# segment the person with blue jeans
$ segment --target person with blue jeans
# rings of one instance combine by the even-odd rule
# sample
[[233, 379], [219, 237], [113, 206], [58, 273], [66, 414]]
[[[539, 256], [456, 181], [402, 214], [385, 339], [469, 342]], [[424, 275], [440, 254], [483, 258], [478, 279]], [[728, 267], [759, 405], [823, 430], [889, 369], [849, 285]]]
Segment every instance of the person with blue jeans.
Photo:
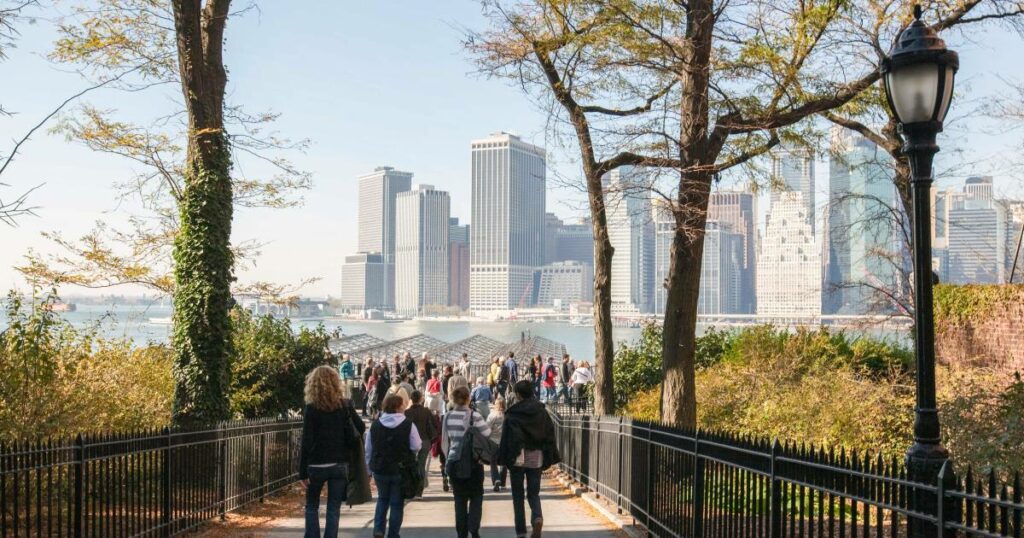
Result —
[[403, 465], [416, 466], [416, 455], [423, 445], [417, 428], [404, 414], [404, 399], [396, 394], [388, 394], [382, 403], [382, 415], [371, 425], [370, 434], [366, 436], [365, 447], [366, 462], [376, 484], [378, 493], [374, 519], [373, 537], [399, 538], [404, 515], [404, 499], [402, 491], [402, 478], [401, 469]]
[[529, 504], [531, 515], [532, 538], [540, 538], [544, 520], [540, 498], [541, 472], [561, 461], [555, 439], [555, 428], [545, 406], [535, 397], [533, 384], [527, 379], [515, 384], [514, 391], [518, 401], [506, 410], [497, 460], [509, 469], [516, 536], [522, 538], [527, 536], [525, 505]]
[[329, 366], [319, 366], [306, 377], [304, 392], [305, 403], [298, 474], [302, 483], [306, 488], [305, 521], [305, 538], [320, 538], [319, 511], [321, 494], [325, 485], [328, 491], [326, 520], [323, 534], [324, 538], [336, 538], [338, 534], [340, 507], [346, 496], [350, 459], [358, 445], [359, 437], [366, 428], [345, 395], [339, 373]]

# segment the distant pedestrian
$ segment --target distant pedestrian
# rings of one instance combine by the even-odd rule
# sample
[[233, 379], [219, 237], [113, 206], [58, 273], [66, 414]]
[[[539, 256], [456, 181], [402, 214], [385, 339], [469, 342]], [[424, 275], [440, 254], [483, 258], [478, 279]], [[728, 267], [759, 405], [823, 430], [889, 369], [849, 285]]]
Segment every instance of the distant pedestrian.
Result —
[[570, 392], [570, 381], [574, 369], [569, 353], [563, 355], [561, 364], [559, 365], [558, 386], [558, 391], [556, 395], [556, 400], [560, 400], [569, 405], [571, 399]]
[[527, 372], [528, 378], [534, 386], [534, 395], [539, 398], [540, 394], [542, 369], [543, 365], [543, 361], [540, 355], [538, 355], [532, 358]]
[[499, 376], [499, 393], [507, 398], [512, 391], [511, 389], [518, 380], [518, 365], [516, 362], [514, 352], [509, 352], [507, 359], [505, 360]]
[[324, 365], [316, 368], [305, 378], [304, 399], [305, 403], [298, 475], [306, 490], [305, 517], [305, 538], [320, 538], [319, 514], [320, 498], [325, 484], [328, 491], [324, 538], [337, 538], [341, 505], [346, 498], [348, 483], [350, 475], [349, 461], [354, 450], [358, 450], [359, 438], [365, 428], [350, 402], [346, 402], [339, 373], [331, 367]]
[[404, 355], [402, 363], [402, 373], [409, 376], [410, 379], [414, 378], [416, 371], [416, 362], [411, 353], [407, 351]]
[[494, 356], [489, 367], [487, 382], [490, 387], [495, 391], [497, 391], [498, 383], [502, 366], [500, 357]]
[[[457, 537], [462, 538], [478, 538], [482, 513], [484, 471], [482, 464], [478, 461], [469, 462], [469, 473], [465, 476], [458, 476], [449, 469], [448, 476], [454, 496]], [[490, 437], [490, 428], [482, 416], [469, 407], [470, 393], [466, 387], [461, 386], [454, 389], [451, 394], [453, 407], [444, 417], [442, 425], [442, 450], [447, 456], [447, 461], [456, 462], [467, 456], [461, 449], [467, 433], [470, 429], [475, 429], [481, 436]]]
[[[374, 366], [372, 358], [368, 358], [366, 364], [363, 369], [362, 374], [364, 392], [363, 397], [363, 411], [362, 413], [364, 417], [368, 416], [371, 407], [370, 396], [370, 379], [374, 374]], [[374, 377], [374, 385], [376, 382], [376, 377]]]
[[484, 377], [477, 377], [475, 386], [472, 390], [470, 399], [473, 407], [482, 415], [485, 420], [489, 416], [490, 404], [493, 398], [492, 392], [489, 386], [484, 383]]
[[440, 380], [440, 372], [436, 369], [432, 373], [432, 378], [427, 381], [426, 386], [426, 407], [436, 414], [440, 414], [444, 406], [444, 401], [441, 381]]
[[339, 372], [342, 380], [346, 382], [355, 379], [355, 371], [353, 363], [350, 356], [347, 354], [343, 354], [342, 359], [339, 365]]
[[374, 518], [373, 537], [378, 538], [386, 536], [390, 538], [399, 538], [404, 515], [404, 498], [402, 490], [403, 474], [403, 466], [415, 466], [417, 454], [422, 446], [422, 441], [419, 433], [412, 421], [407, 419], [401, 410], [404, 403], [399, 395], [391, 394], [384, 399], [381, 416], [371, 425], [370, 432], [365, 441], [366, 463], [371, 472], [377, 488], [378, 496]]
[[453, 369], [451, 365], [445, 365], [441, 379], [442, 384], [441, 384], [443, 396], [444, 401], [447, 402], [449, 399], [449, 385], [450, 379], [454, 376]]
[[467, 378], [459, 374], [455, 374], [449, 379], [448, 384], [447, 391], [449, 395], [448, 408], [449, 410], [453, 408], [453, 405], [451, 397], [453, 391], [460, 387], [466, 388], [469, 392], [469, 386]]
[[[504, 415], [506, 408], [505, 399], [499, 396], [495, 401], [494, 406], [490, 414], [487, 418], [487, 422], [491, 429], [490, 439], [496, 444], [500, 444], [503, 429], [504, 419]], [[491, 463], [490, 468], [493, 490], [497, 492], [504, 488], [508, 472], [508, 468], [500, 463], [496, 457]]]
[[497, 460], [509, 468], [516, 535], [521, 538], [527, 536], [524, 500], [529, 503], [531, 513], [532, 538], [540, 538], [544, 521], [540, 499], [541, 472], [561, 461], [556, 444], [554, 425], [544, 405], [534, 397], [532, 383], [524, 379], [515, 385], [514, 391], [519, 401], [506, 411]]
[[574, 371], [570, 380], [573, 390], [573, 400], [577, 411], [582, 411], [586, 403], [587, 395], [587, 386], [593, 382], [593, 374], [590, 369], [590, 364], [586, 361], [582, 361], [579, 366]]
[[440, 432], [436, 429], [434, 415], [430, 410], [423, 406], [423, 393], [417, 390], [411, 394], [412, 405], [403, 413], [413, 423], [420, 435], [422, 445], [417, 455], [417, 463], [420, 473], [421, 480], [417, 490], [417, 497], [422, 497], [424, 489], [427, 484], [427, 462], [430, 456], [430, 448], [435, 439], [440, 436]]
[[556, 398], [556, 385], [558, 377], [558, 369], [555, 363], [554, 357], [549, 357], [548, 362], [543, 368], [541, 376], [541, 401], [554, 401]]
[[468, 380], [470, 375], [469, 371], [470, 367], [470, 362], [467, 353], [462, 353], [456, 368], [455, 373], [462, 376]]

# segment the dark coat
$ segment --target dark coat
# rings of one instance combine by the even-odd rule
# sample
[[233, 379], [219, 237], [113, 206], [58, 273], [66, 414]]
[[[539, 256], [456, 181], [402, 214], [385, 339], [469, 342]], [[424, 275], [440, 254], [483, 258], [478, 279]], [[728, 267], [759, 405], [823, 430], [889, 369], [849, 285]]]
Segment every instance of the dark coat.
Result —
[[298, 473], [300, 479], [307, 479], [308, 465], [349, 462], [351, 454], [351, 448], [359, 443], [358, 437], [365, 431], [365, 425], [356, 413], [351, 403], [347, 402], [345, 406], [332, 411], [322, 411], [308, 404], [304, 409], [300, 457]]
[[429, 448], [435, 439], [441, 436], [436, 426], [433, 413], [421, 404], [412, 404], [404, 413], [407, 418], [415, 425], [423, 443], [423, 448]]
[[506, 466], [512, 466], [521, 450], [541, 450], [543, 454], [542, 470], [561, 462], [560, 454], [557, 447], [554, 424], [544, 404], [535, 398], [530, 398], [516, 403], [506, 411], [501, 439], [498, 452], [498, 462]]

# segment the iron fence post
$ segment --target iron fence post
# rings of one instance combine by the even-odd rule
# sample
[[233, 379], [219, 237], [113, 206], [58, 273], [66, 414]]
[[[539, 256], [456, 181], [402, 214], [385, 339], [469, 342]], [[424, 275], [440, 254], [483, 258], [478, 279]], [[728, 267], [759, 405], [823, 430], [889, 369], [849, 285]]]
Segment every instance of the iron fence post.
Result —
[[654, 452], [652, 440], [653, 424], [649, 424], [647, 430], [646, 458], [646, 471], [645, 475], [646, 487], [646, 493], [645, 497], [647, 518], [646, 525], [647, 530], [651, 528], [651, 521], [653, 517], [652, 510], [653, 510], [654, 482], [652, 470], [653, 464]]
[[782, 538], [782, 510], [781, 487], [780, 481], [777, 477], [777, 458], [780, 447], [779, 439], [775, 439], [771, 446], [770, 457], [770, 529], [769, 538]]
[[260, 503], [264, 502], [266, 493], [268, 488], [267, 465], [267, 448], [266, 433], [262, 427], [261, 429], [259, 441], [260, 479]]
[[618, 417], [618, 434], [616, 438], [618, 445], [618, 458], [617, 462], [618, 466], [617, 497], [616, 501], [618, 514], [622, 514], [623, 468], [624, 468], [623, 449], [623, 417]]
[[161, 536], [171, 536], [172, 506], [171, 465], [171, 448], [172, 440], [169, 427], [164, 427], [162, 433], [164, 440], [164, 448], [162, 456], [163, 461], [161, 482], [162, 496], [161, 522], [162, 529]]
[[703, 533], [704, 477], [705, 461], [700, 455], [699, 448], [700, 439], [699, 434], [700, 429], [696, 429], [694, 435], [694, 460], [693, 491], [692, 495], [693, 503], [693, 534], [694, 538], [703, 538]]
[[75, 537], [79, 538], [85, 535], [84, 530], [84, 515], [83, 511], [84, 501], [84, 473], [85, 457], [84, 440], [82, 435], [78, 434], [75, 441], [74, 487], [74, 527], [73, 532]]
[[226, 519], [227, 482], [227, 443], [223, 423], [218, 427], [219, 463], [219, 501], [219, 514], [222, 521]]

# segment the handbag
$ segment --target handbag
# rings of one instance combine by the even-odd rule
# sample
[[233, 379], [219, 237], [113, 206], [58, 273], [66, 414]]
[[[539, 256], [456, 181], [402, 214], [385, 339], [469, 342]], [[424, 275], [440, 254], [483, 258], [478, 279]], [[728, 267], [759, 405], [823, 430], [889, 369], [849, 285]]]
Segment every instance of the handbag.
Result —
[[349, 467], [349, 480], [347, 484], [347, 488], [346, 504], [351, 507], [355, 505], [363, 504], [372, 500], [372, 492], [370, 487], [369, 474], [366, 467], [364, 447], [362, 443], [359, 443], [358, 447], [350, 452], [351, 456]]

